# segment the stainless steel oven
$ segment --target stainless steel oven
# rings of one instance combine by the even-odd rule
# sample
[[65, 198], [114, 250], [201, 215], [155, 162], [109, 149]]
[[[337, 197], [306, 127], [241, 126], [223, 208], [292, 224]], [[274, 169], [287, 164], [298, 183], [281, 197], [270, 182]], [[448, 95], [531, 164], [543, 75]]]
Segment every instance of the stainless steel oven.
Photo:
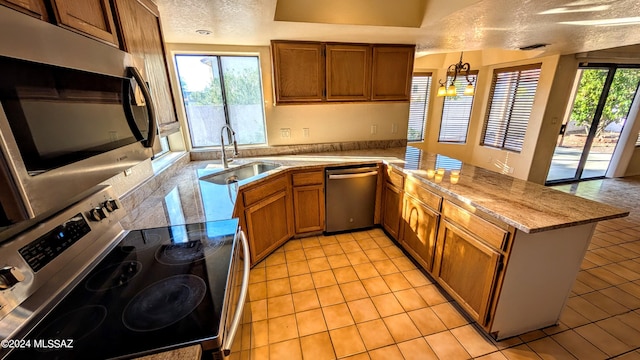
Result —
[[[125, 231], [118, 221], [125, 213], [110, 187], [106, 187], [0, 246], [0, 304], [0, 359], [120, 359], [136, 357], [191, 345], [200, 345], [207, 358], [224, 359], [250, 345], [249, 308], [244, 306], [247, 297], [249, 277], [248, 244], [235, 219]], [[106, 209], [107, 217], [97, 220], [91, 214], [96, 207]]]
[[55, 209], [66, 204], [70, 198], [131, 167], [152, 156], [152, 146], [156, 130], [154, 109], [147, 86], [138, 69], [143, 64], [130, 55], [111, 46], [97, 42], [83, 36], [0, 6], [0, 226], [12, 225]]

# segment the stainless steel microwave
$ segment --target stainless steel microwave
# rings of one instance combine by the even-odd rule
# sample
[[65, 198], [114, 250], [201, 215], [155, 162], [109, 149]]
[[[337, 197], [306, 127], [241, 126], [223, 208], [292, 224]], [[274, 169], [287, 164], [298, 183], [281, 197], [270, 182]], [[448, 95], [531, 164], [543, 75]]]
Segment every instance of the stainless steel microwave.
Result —
[[0, 226], [12, 225], [24, 220], [37, 217], [65, 206], [75, 197], [113, 176], [152, 156], [152, 147], [156, 132], [155, 115], [148, 88], [132, 56], [113, 47], [0, 6]]

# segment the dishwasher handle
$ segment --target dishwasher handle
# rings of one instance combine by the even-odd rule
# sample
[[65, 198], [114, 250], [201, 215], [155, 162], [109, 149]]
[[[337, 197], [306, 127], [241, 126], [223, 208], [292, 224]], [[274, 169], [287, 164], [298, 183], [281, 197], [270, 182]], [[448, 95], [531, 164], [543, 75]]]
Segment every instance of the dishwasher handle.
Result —
[[378, 171], [371, 171], [367, 172], [360, 173], [340, 174], [332, 174], [328, 175], [329, 180], [340, 179], [349, 179], [365, 177], [374, 176], [378, 175]]

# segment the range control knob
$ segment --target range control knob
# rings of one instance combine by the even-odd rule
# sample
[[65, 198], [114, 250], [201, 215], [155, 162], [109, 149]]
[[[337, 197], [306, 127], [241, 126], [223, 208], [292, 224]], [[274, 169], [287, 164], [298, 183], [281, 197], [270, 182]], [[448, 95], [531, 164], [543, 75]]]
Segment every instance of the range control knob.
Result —
[[12, 287], [16, 284], [24, 280], [25, 277], [17, 268], [8, 266], [0, 269], [0, 290], [8, 289]]
[[94, 221], [100, 221], [105, 218], [108, 217], [108, 211], [104, 208], [106, 207], [97, 207], [89, 211], [90, 219]]
[[112, 199], [108, 199], [103, 205], [103, 206], [108, 212], [112, 212], [121, 207], [121, 206], [118, 200]]

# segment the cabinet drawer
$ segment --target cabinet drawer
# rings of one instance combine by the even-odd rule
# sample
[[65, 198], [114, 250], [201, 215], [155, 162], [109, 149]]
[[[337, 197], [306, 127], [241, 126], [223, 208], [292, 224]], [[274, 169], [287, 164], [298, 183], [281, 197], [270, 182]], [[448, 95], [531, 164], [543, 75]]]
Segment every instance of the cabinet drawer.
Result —
[[409, 194], [417, 199], [429, 207], [436, 211], [440, 211], [442, 203], [442, 197], [424, 188], [418, 181], [408, 178], [406, 184], [405, 192]]
[[396, 187], [400, 189], [403, 189], [404, 183], [404, 176], [395, 171], [392, 170], [391, 167], [387, 167], [387, 178], [386, 176], [387, 181]]
[[443, 205], [443, 209], [442, 213], [444, 217], [457, 224], [468, 231], [474, 234], [487, 243], [497, 249], [504, 250], [506, 246], [509, 232], [503, 229], [502, 229], [458, 206], [446, 200]]
[[295, 173], [292, 175], [293, 179], [293, 186], [319, 185], [323, 184], [324, 175], [323, 171], [314, 171], [310, 172], [305, 172]]
[[243, 196], [244, 201], [244, 205], [247, 207], [261, 200], [262, 200], [270, 195], [287, 188], [287, 176], [281, 176], [279, 177], [268, 181], [261, 185], [259, 185], [254, 188], [244, 191]]

